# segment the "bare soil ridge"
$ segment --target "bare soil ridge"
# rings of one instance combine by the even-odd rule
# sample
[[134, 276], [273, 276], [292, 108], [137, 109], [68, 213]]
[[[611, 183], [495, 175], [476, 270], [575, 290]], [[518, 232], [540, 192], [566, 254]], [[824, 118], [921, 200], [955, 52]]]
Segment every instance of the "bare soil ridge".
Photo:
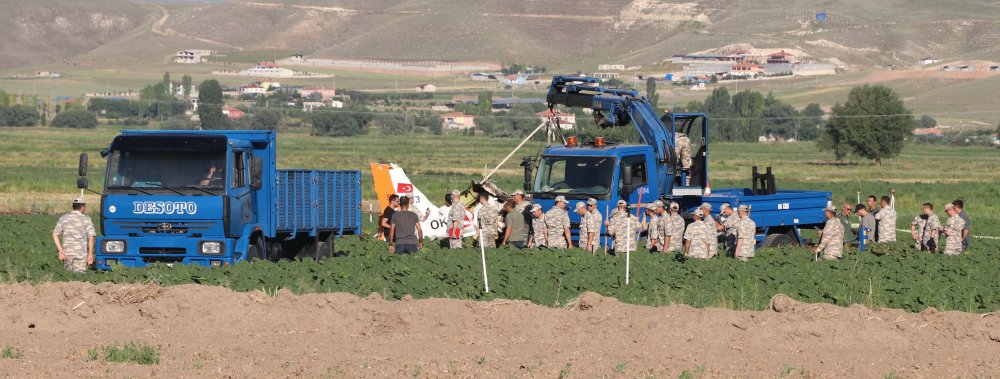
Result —
[[[446, 299], [386, 301], [374, 293], [366, 299], [343, 293], [295, 295], [282, 290], [272, 297], [263, 292], [237, 293], [221, 287], [190, 285], [175, 286], [51, 283], [40, 285], [1, 285], [0, 342], [24, 350], [24, 357], [0, 361], [0, 376], [15, 377], [105, 376], [168, 377], [557, 377], [566, 372], [571, 377], [613, 376], [676, 377], [686, 370], [707, 377], [779, 377], [883, 377], [891, 372], [900, 377], [969, 377], [1000, 372], [1000, 316], [929, 310], [918, 314], [888, 309], [875, 311], [859, 305], [846, 308], [823, 304], [803, 304], [781, 294], [774, 298], [769, 312], [741, 312], [722, 309], [699, 309], [678, 305], [657, 308], [627, 304], [587, 292], [565, 309], [550, 308], [523, 301], [480, 302]], [[87, 358], [87, 351], [118, 342], [139, 342], [159, 347], [164, 355], [159, 365], [113, 364]]]

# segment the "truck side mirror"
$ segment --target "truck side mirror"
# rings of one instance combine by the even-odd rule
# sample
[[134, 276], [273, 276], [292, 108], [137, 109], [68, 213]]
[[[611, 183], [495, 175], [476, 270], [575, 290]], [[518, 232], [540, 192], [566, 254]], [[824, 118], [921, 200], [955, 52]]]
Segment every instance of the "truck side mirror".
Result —
[[254, 157], [252, 162], [251, 173], [251, 188], [255, 190], [262, 188], [263, 161], [260, 157]]
[[[78, 171], [78, 176], [83, 177], [87, 175], [88, 163], [88, 153], [81, 153], [79, 158]], [[84, 186], [79, 188], [85, 188]]]
[[85, 177], [79, 177], [77, 181], [77, 187], [80, 189], [87, 189], [89, 185], [88, 179]]
[[622, 190], [626, 196], [633, 191], [633, 174], [631, 165], [623, 166], [621, 172], [623, 185]]

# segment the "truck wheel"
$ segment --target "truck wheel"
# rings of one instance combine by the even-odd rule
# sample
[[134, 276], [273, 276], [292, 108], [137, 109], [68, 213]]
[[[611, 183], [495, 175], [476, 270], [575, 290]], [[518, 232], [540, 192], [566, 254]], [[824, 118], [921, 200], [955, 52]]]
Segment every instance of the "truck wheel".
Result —
[[253, 262], [262, 261], [265, 259], [263, 255], [263, 250], [258, 241], [254, 243], [249, 245], [247, 252], [247, 261], [253, 263]]
[[765, 248], [788, 247], [797, 246], [797, 243], [789, 235], [785, 234], [779, 234], [775, 233], [767, 236], [763, 242], [763, 247]]
[[321, 259], [328, 258], [333, 256], [332, 248], [330, 244], [328, 242], [322, 241], [321, 241], [318, 246], [319, 252], [319, 258]]

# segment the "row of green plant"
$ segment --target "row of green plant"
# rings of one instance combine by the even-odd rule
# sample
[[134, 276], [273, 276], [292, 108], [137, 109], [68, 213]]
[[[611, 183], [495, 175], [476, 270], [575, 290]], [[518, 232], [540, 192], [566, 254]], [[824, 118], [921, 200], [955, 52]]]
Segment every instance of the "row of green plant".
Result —
[[[121, 344], [117, 344], [109, 345], [98, 348], [88, 349], [85, 361], [95, 361], [103, 357], [103, 361], [111, 363], [132, 363], [150, 365], [159, 364], [162, 353], [160, 349], [151, 345], [131, 342]], [[0, 359], [20, 359], [25, 356], [23, 349], [7, 345], [0, 352]]]
[[451, 250], [432, 244], [419, 253], [408, 257], [389, 254], [384, 242], [349, 236], [336, 241], [335, 248], [339, 256], [317, 262], [312, 260], [239, 264], [232, 268], [212, 269], [196, 266], [153, 266], [139, 269], [119, 267], [111, 272], [67, 273], [56, 259], [49, 235], [55, 216], [0, 216], [4, 226], [0, 243], [0, 278], [13, 282], [81, 281], [122, 283], [153, 282], [163, 285], [196, 284], [223, 286], [237, 291], [263, 290], [271, 294], [282, 288], [298, 293], [321, 292], [346, 292], [362, 296], [375, 292], [386, 298], [398, 299], [408, 294], [418, 298], [439, 297], [484, 300], [499, 298], [528, 300], [548, 306], [563, 306], [583, 292], [592, 291], [630, 303], [651, 305], [686, 304], [698, 307], [720, 307], [743, 310], [762, 310], [774, 294], [783, 293], [801, 301], [899, 308], [916, 312], [929, 307], [970, 312], [990, 312], [1000, 309], [1000, 278], [994, 274], [1000, 267], [992, 253], [1000, 249], [1000, 240], [978, 240], [966, 255], [954, 257], [915, 252], [907, 242], [883, 245], [864, 253], [849, 251], [843, 260], [835, 262], [815, 261], [810, 251], [799, 248], [773, 249], [761, 252], [747, 264], [732, 259], [690, 260], [676, 254], [631, 253], [631, 283], [624, 284], [625, 261], [624, 257], [587, 255], [580, 251], [492, 249], [486, 252], [491, 293], [484, 292], [478, 248]]

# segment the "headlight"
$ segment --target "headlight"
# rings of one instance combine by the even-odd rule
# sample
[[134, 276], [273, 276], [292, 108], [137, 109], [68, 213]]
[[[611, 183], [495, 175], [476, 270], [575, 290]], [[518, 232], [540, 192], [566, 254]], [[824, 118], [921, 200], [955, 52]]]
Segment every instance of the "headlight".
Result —
[[201, 254], [212, 255], [217, 255], [222, 254], [222, 246], [223, 246], [221, 242], [213, 241], [207, 241], [205, 242], [201, 242], [199, 249]]
[[117, 254], [124, 253], [126, 244], [124, 240], [104, 240], [102, 250], [105, 253], [110, 253]]

